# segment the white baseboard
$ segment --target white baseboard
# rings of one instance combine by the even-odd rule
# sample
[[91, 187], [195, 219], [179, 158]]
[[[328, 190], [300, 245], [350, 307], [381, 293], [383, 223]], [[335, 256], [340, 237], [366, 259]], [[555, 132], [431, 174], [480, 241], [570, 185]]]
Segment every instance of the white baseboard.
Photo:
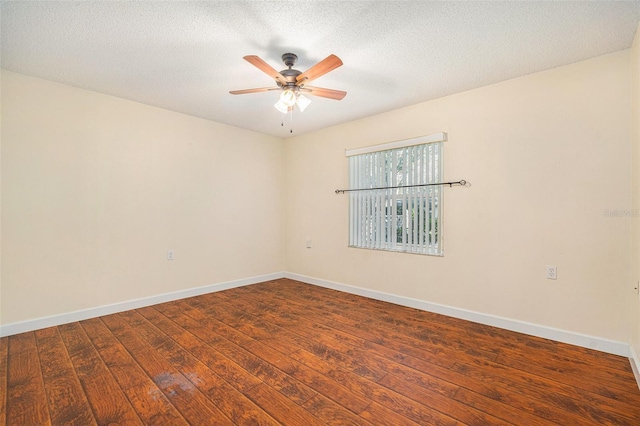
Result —
[[436, 313], [521, 333], [609, 353], [626, 357], [630, 356], [630, 344], [558, 329], [526, 322], [492, 315], [425, 301], [362, 288], [301, 275], [285, 272], [284, 277], [310, 284], [316, 285], [391, 303]]
[[283, 278], [285, 274], [283, 272], [275, 273], [215, 284], [167, 293], [149, 297], [121, 302], [113, 304], [87, 309], [25, 321], [7, 324], [0, 326], [0, 337], [10, 336], [16, 334], [88, 319], [162, 303], [229, 289], [276, 279]]
[[630, 353], [629, 357], [632, 370], [639, 388], [640, 390], [640, 359], [635, 351], [633, 346], [631, 344], [630, 346]]

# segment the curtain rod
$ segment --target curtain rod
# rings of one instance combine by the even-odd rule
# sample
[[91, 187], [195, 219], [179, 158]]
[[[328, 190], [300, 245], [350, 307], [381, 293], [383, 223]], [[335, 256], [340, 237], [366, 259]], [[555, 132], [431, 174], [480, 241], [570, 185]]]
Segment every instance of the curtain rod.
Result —
[[451, 187], [454, 185], [461, 186], [467, 186], [467, 181], [463, 180], [459, 180], [461, 181], [449, 182], [436, 183], [424, 184], [419, 184], [403, 186], [380, 187], [374, 188], [350, 189], [339, 189], [335, 190], [335, 194], [343, 194], [348, 192], [365, 191], [377, 190], [392, 189], [408, 188], [419, 187], [431, 186], [448, 185]]

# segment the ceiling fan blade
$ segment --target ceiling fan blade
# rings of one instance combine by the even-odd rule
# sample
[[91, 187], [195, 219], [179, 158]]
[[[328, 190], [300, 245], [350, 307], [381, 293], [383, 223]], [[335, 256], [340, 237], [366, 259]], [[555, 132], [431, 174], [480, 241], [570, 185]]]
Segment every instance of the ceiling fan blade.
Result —
[[237, 90], [229, 91], [230, 94], [238, 95], [239, 94], [243, 94], [254, 93], [270, 91], [281, 90], [279, 87], [266, 87], [264, 88], [259, 88], [249, 89]]
[[296, 77], [296, 82], [300, 84], [305, 84], [337, 68], [344, 63], [336, 56], [332, 54], [326, 58], [316, 64], [306, 71], [302, 73]]
[[285, 77], [259, 57], [255, 55], [247, 55], [242, 58], [247, 61], [277, 81], [283, 84], [287, 84]]
[[347, 92], [338, 90], [322, 88], [318, 87], [306, 86], [300, 89], [300, 90], [310, 95], [328, 98], [336, 100], [341, 100], [346, 96]]

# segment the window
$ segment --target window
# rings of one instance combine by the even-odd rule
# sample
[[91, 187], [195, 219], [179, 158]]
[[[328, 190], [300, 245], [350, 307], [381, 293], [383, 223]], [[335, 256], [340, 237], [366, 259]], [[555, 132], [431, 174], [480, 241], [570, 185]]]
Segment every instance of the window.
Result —
[[441, 185], [423, 186], [419, 185], [438, 183], [442, 183], [442, 142], [446, 140], [446, 133], [440, 133], [435, 135], [427, 136], [370, 147], [348, 150], [346, 154], [349, 159], [349, 188], [363, 190], [349, 192], [349, 215], [350, 227], [349, 246], [353, 247], [435, 255], [442, 255], [442, 189]]

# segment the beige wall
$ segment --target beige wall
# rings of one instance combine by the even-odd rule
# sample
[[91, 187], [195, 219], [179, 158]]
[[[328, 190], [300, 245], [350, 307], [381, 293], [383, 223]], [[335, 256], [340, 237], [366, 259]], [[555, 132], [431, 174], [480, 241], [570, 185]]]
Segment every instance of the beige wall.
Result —
[[[283, 260], [283, 140], [120, 99], [8, 72], [2, 72], [2, 325], [201, 286], [283, 271]], [[175, 261], [166, 261], [166, 250], [175, 249]]]
[[[2, 119], [1, 121], [2, 113], [2, 102], [0, 101], [0, 325], [2, 325], [2, 266]], [[2, 76], [0, 73], [0, 100], [2, 99]]]
[[[283, 141], [279, 139], [103, 95], [8, 72], [2, 72], [2, 221], [1, 324], [5, 324], [285, 270], [303, 275], [624, 342], [630, 341], [630, 323], [639, 342], [638, 306], [628, 304], [631, 278], [640, 270], [637, 253], [631, 257], [631, 191], [639, 195], [640, 179], [631, 176], [629, 152], [631, 138], [630, 51], [624, 51], [398, 110]], [[467, 179], [472, 187], [445, 189], [444, 258], [347, 248], [347, 197], [332, 192], [347, 185], [347, 163], [343, 150], [443, 131], [450, 135], [445, 145], [445, 179]], [[545, 280], [544, 269], [546, 265], [558, 265], [558, 281]], [[166, 261], [166, 249], [176, 249], [176, 261]], [[634, 120], [634, 142], [638, 146], [638, 119]], [[633, 105], [637, 112], [639, 96], [636, 86]], [[305, 239], [312, 238], [313, 248], [305, 249]], [[638, 41], [632, 50], [637, 63]]]
[[[633, 225], [632, 240], [633, 238], [632, 263], [632, 280], [636, 286], [640, 285], [640, 165], [640, 24], [639, 24], [631, 50], [631, 82], [632, 104], [631, 114], [632, 120], [632, 199], [634, 216], [632, 221]], [[632, 332], [631, 343], [637, 356], [640, 356], [640, 293], [634, 297], [630, 297], [631, 305], [631, 326]], [[640, 358], [635, 361], [640, 363]]]
[[[629, 55], [628, 50], [401, 109], [290, 139], [286, 143], [287, 192], [286, 271], [312, 277], [618, 341], [629, 342], [630, 246], [630, 203], [631, 175], [629, 158], [630, 132]], [[347, 187], [347, 163], [343, 150], [440, 132], [447, 132], [450, 138], [445, 144], [445, 180], [467, 179], [472, 187], [445, 189], [444, 258], [347, 248], [347, 196], [333, 194], [335, 189]], [[545, 279], [545, 264], [558, 266], [558, 281]], [[305, 249], [305, 239], [313, 240], [313, 248]]]

